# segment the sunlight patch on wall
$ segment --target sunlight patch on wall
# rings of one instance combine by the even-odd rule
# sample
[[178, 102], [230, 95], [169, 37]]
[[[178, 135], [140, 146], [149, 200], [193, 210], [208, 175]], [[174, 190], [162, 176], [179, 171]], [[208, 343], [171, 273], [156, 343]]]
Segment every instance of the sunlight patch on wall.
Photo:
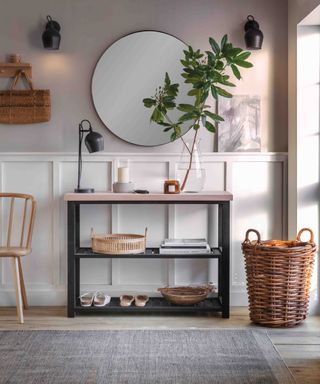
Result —
[[59, 52], [58, 53], [54, 52], [54, 53], [50, 52], [46, 52], [37, 59], [41, 61], [40, 66], [45, 72], [50, 73], [50, 77], [53, 74], [57, 75], [68, 76], [72, 76], [78, 70], [74, 66], [73, 61], [71, 57]]

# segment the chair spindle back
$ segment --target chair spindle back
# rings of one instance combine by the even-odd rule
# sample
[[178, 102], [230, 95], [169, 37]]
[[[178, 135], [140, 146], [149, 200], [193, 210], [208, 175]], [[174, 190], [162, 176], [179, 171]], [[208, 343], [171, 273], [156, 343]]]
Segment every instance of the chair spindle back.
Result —
[[[7, 236], [6, 247], [16, 246], [28, 248], [31, 248], [32, 239], [34, 223], [36, 207], [36, 202], [33, 196], [31, 195], [16, 193], [0, 193], [0, 200], [2, 203], [2, 200], [8, 201], [9, 211], [8, 217]], [[21, 224], [20, 234], [19, 238], [20, 240], [19, 244], [12, 245], [12, 239], [14, 218], [16, 202], [17, 198], [18, 199], [22, 200], [23, 206], [23, 210]]]

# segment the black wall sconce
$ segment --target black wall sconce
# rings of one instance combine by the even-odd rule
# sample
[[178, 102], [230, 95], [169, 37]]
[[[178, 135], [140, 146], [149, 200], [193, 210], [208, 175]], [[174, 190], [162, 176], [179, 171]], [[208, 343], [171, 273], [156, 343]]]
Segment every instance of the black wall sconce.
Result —
[[[82, 144], [84, 133], [88, 132], [85, 139], [85, 144], [87, 148], [89, 153], [92, 153], [102, 151], [104, 148], [104, 140], [101, 134], [92, 130], [91, 123], [87, 120], [82, 120], [79, 125], [79, 136], [78, 159], [78, 178], [77, 187], [73, 192], [80, 193], [93, 193], [95, 189], [91, 188], [80, 188], [82, 169]], [[84, 122], [88, 124], [88, 129], [85, 129], [83, 126]]]
[[45, 29], [45, 30], [42, 35], [42, 40], [44, 48], [53, 50], [57, 50], [59, 49], [61, 37], [60, 32], [61, 28], [58, 22], [54, 21], [48, 14], [47, 19], [47, 23]]
[[248, 15], [247, 20], [247, 21], [244, 27], [245, 33], [245, 38], [246, 48], [252, 50], [257, 50], [262, 48], [263, 39], [264, 37], [262, 32], [260, 29], [259, 24], [254, 18], [252, 15]]

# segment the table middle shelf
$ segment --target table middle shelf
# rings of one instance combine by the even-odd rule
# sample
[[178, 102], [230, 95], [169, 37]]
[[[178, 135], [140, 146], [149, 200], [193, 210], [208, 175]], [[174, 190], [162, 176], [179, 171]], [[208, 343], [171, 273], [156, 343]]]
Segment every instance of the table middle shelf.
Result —
[[134, 254], [102, 254], [93, 252], [92, 248], [86, 247], [80, 247], [75, 251], [74, 256], [76, 258], [118, 258], [133, 259], [137, 258], [142, 259], [163, 259], [170, 258], [193, 259], [199, 258], [202, 259], [218, 259], [222, 257], [222, 252], [221, 248], [211, 248], [211, 253], [192, 254], [194, 253], [178, 254], [173, 253], [167, 254], [160, 254], [159, 248], [146, 248], [146, 251], [144, 253]]

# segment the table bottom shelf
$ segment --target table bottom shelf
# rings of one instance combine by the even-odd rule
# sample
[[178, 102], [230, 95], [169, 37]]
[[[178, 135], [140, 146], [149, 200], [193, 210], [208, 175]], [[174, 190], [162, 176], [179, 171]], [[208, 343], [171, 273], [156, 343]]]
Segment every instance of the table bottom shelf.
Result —
[[129, 307], [121, 307], [119, 303], [119, 298], [114, 297], [109, 304], [103, 307], [82, 307], [78, 301], [75, 310], [75, 314], [82, 314], [113, 313], [130, 313], [134, 312], [138, 313], [149, 312], [222, 312], [222, 305], [220, 299], [216, 297], [206, 299], [198, 304], [185, 306], [172, 304], [163, 298], [156, 297], [149, 300], [145, 307], [137, 307], [133, 304]]

